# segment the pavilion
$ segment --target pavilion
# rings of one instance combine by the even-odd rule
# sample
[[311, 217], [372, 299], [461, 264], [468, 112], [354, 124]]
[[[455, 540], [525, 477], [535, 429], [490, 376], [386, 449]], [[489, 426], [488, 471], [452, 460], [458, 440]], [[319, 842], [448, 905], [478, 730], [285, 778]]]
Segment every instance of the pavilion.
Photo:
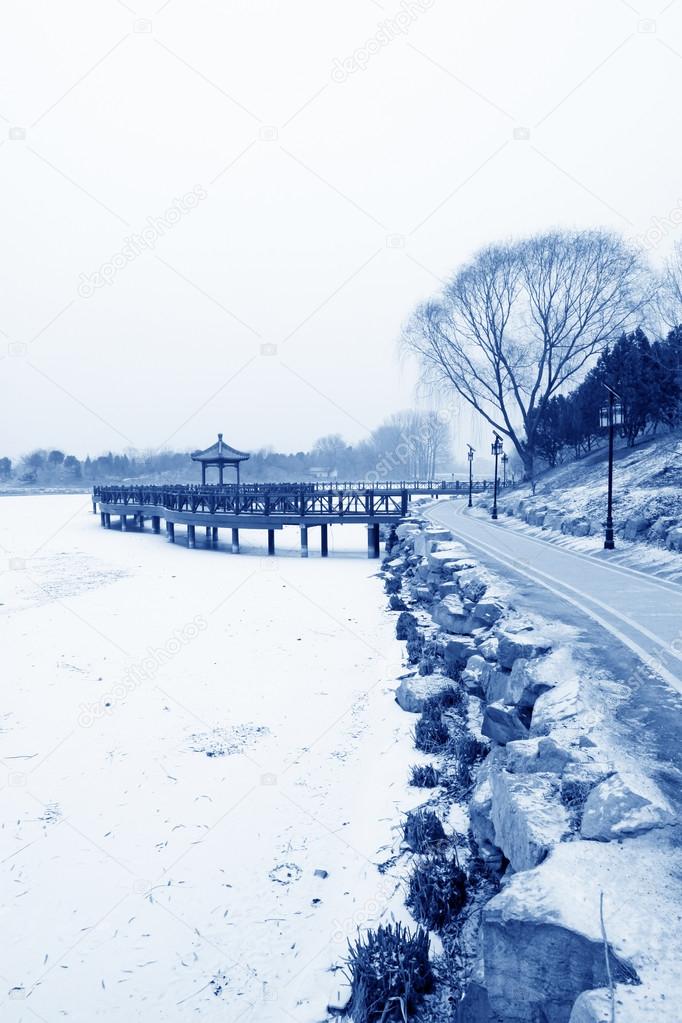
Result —
[[205, 450], [192, 452], [191, 459], [201, 463], [202, 471], [202, 484], [206, 485], [206, 469], [210, 466], [217, 466], [219, 473], [219, 484], [224, 485], [224, 466], [228, 465], [236, 469], [236, 481], [238, 486], [240, 481], [240, 463], [250, 457], [248, 453], [242, 452], [231, 447], [223, 441], [223, 434], [219, 432], [217, 442]]

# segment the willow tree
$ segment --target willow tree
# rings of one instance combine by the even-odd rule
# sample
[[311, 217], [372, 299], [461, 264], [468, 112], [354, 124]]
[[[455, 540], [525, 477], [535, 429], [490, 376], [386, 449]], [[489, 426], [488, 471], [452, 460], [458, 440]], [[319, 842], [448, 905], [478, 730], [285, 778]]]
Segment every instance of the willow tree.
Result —
[[410, 319], [404, 334], [405, 345], [418, 357], [426, 380], [453, 390], [496, 429], [510, 439], [523, 463], [526, 477], [532, 476], [538, 435], [549, 400], [584, 369], [590, 361], [625, 330], [633, 328], [649, 298], [648, 275], [637, 251], [613, 233], [598, 230], [567, 232], [554, 231], [522, 241], [487, 247], [457, 271], [438, 296], [420, 306]]

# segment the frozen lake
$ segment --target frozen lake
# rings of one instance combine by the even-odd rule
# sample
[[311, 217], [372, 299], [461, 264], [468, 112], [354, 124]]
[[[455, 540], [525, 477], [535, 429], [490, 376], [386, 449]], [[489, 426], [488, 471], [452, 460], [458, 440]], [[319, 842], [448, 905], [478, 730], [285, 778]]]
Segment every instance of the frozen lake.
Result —
[[398, 848], [400, 812], [421, 799], [407, 784], [413, 722], [391, 698], [401, 659], [374, 561], [367, 561], [365, 527], [332, 527], [329, 560], [320, 560], [313, 540], [308, 561], [298, 559], [298, 530], [284, 531], [277, 558], [264, 557], [264, 534], [242, 532], [242, 554], [166, 544], [163, 537], [102, 530], [86, 495], [1, 498], [3, 699], [0, 709], [0, 753], [2, 765], [3, 952], [0, 1018], [7, 1023], [67, 1018], [76, 1021], [278, 1020], [320, 1021], [343, 980], [328, 968], [341, 957], [358, 924], [398, 909], [397, 880], [375, 868]]

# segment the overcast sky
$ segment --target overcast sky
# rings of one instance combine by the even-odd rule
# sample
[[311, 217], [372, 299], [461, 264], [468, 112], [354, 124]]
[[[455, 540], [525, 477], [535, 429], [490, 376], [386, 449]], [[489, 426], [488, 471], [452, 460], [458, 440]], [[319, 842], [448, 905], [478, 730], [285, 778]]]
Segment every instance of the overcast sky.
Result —
[[0, 45], [0, 202], [2, 213], [0, 336], [1, 456], [53, 445], [80, 455], [109, 449], [206, 446], [220, 429], [237, 448], [308, 449], [317, 436], [336, 431], [356, 441], [388, 414], [413, 403], [416, 371], [398, 358], [397, 337], [414, 304], [438, 288], [439, 280], [485, 242], [555, 226], [607, 225], [639, 238], [657, 224], [662, 238], [650, 251], [660, 261], [675, 239], [682, 199], [678, 108], [682, 84], [682, 1], [612, 0], [458, 0], [288, 0], [3, 0]]

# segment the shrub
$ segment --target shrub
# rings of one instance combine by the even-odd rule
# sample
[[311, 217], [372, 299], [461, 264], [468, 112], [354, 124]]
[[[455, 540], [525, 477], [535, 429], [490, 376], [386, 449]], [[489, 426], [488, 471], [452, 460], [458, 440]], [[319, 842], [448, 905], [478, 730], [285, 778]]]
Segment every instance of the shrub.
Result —
[[433, 977], [429, 960], [429, 934], [420, 927], [412, 934], [399, 924], [389, 925], [368, 932], [353, 944], [349, 944], [349, 955], [345, 971], [351, 985], [351, 997], [345, 1012], [357, 1023], [402, 1023], [413, 1016], [423, 995], [431, 991], [433, 984]]
[[439, 692], [425, 700], [422, 711], [423, 716], [431, 718], [438, 718], [442, 716], [443, 711], [450, 710], [458, 711], [462, 708], [466, 706], [466, 696], [463, 689], [450, 686], [444, 688]]
[[399, 640], [407, 640], [416, 630], [416, 620], [414, 615], [408, 611], [403, 611], [399, 616], [396, 625], [396, 638]]
[[422, 714], [415, 727], [414, 741], [417, 749], [428, 754], [442, 752], [449, 742], [450, 734], [447, 726], [440, 717], [426, 717]]
[[407, 637], [407, 655], [409, 663], [417, 663], [421, 658], [425, 642], [422, 634], [416, 630]]
[[429, 855], [416, 865], [410, 878], [408, 895], [406, 901], [416, 920], [431, 930], [440, 930], [460, 912], [467, 899], [467, 878], [456, 857], [450, 858], [442, 854]]
[[421, 807], [409, 812], [404, 823], [404, 839], [412, 851], [419, 854], [427, 852], [439, 843], [445, 840], [445, 833], [441, 821], [433, 811]]
[[433, 788], [439, 784], [439, 774], [437, 769], [432, 764], [426, 765], [413, 765], [411, 769], [411, 775], [409, 784], [414, 787]]
[[473, 783], [473, 768], [486, 756], [489, 751], [487, 746], [468, 731], [463, 726], [450, 736], [447, 748], [443, 752], [448, 756], [447, 769], [441, 780], [452, 796], [458, 799], [463, 798], [469, 791]]
[[590, 791], [594, 787], [594, 783], [586, 780], [571, 779], [562, 781], [561, 790], [561, 801], [568, 811], [570, 825], [573, 831], [579, 831], [582, 820], [585, 804]]

